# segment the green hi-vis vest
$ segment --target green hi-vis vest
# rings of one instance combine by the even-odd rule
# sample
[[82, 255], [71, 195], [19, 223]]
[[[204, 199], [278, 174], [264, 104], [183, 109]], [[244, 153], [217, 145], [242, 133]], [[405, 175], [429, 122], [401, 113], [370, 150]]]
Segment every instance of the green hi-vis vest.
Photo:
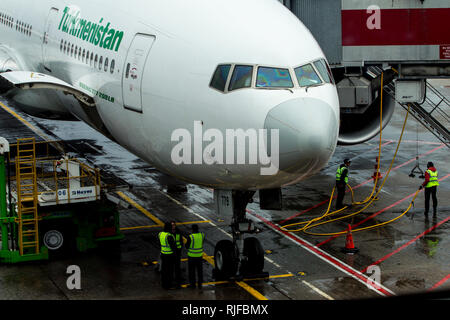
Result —
[[172, 237], [173, 239], [173, 235], [171, 233], [167, 232], [160, 232], [159, 234], [159, 238], [161, 246], [161, 253], [164, 254], [173, 254], [173, 252], [170, 246], [168, 241], [168, 237]]
[[428, 170], [426, 170], [430, 176], [429, 181], [425, 187], [426, 188], [434, 187], [435, 186], [439, 186], [438, 177], [438, 172], [437, 170], [433, 172], [434, 171]]
[[188, 256], [191, 257], [202, 257], [203, 253], [203, 243], [205, 235], [202, 233], [197, 233], [189, 235], [190, 239], [190, 245], [188, 249]]
[[[345, 167], [338, 167], [336, 174], [336, 181], [341, 181], [341, 175], [343, 174], [344, 170], [348, 170], [347, 167], [343, 166]], [[348, 184], [348, 173], [347, 175], [344, 179], [345, 183]]]
[[181, 236], [180, 234], [176, 234], [175, 236], [175, 240], [177, 249], [181, 249], [182, 247], [181, 240]]

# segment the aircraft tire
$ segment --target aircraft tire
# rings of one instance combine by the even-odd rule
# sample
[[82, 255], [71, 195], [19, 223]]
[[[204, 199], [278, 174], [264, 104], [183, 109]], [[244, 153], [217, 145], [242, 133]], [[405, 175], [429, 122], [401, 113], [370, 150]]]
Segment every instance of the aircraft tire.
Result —
[[221, 279], [228, 279], [231, 277], [236, 275], [238, 267], [238, 254], [237, 249], [233, 242], [229, 240], [222, 240], [217, 243], [214, 254], [215, 268], [215, 272], [216, 278]]

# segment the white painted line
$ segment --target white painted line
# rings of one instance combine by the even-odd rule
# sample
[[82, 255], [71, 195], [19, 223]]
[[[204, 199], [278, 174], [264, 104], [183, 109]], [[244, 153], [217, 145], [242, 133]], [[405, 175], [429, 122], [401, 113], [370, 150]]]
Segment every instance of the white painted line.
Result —
[[325, 298], [329, 300], [336, 300], [324, 292], [308, 282], [304, 280], [302, 280], [302, 284], [303, 283], [309, 287], [317, 293]]

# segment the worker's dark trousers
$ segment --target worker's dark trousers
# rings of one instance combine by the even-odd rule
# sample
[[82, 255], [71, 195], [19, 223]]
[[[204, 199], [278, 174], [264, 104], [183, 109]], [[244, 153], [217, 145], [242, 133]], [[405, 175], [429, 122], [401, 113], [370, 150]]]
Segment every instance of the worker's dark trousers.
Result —
[[174, 265], [174, 275], [175, 283], [178, 285], [182, 284], [181, 283], [181, 249], [179, 249], [177, 250], [176, 251]]
[[426, 188], [425, 189], [425, 214], [428, 214], [429, 210], [430, 199], [430, 195], [432, 196], [433, 204], [433, 213], [436, 214], [437, 206], [437, 199], [436, 195], [437, 191], [437, 186], [432, 186], [434, 187]]
[[203, 281], [203, 268], [202, 264], [203, 262], [203, 258], [201, 257], [188, 257], [189, 280], [191, 286], [195, 286], [196, 281], [196, 273], [197, 275], [197, 282], [199, 287], [202, 285]]
[[168, 289], [172, 286], [174, 271], [175, 258], [175, 254], [161, 254], [161, 283], [163, 288]]
[[343, 207], [343, 201], [345, 194], [346, 186], [344, 183], [338, 182], [336, 184], [337, 193], [336, 208], [337, 209], [339, 209]]

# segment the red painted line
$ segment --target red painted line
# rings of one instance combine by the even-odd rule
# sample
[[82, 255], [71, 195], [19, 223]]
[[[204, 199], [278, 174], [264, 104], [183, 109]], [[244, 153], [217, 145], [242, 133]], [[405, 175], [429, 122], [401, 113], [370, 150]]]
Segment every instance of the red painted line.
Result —
[[426, 230], [400, 247], [373, 263], [369, 266], [365, 268], [361, 271], [362, 273], [366, 271], [370, 266], [373, 266], [378, 264], [384, 261], [393, 255], [399, 252], [407, 247], [419, 239], [435, 229], [444, 223], [450, 220], [450, 216], [435, 225]]
[[[281, 225], [288, 221], [293, 219], [305, 213], [322, 205], [326, 203], [328, 203], [329, 199], [327, 199], [311, 207], [293, 215], [293, 216], [287, 218], [280, 222]], [[446, 144], [441, 144], [440, 146], [433, 149], [425, 153], [418, 156], [419, 159], [444, 147], [445, 145]], [[416, 158], [413, 158], [391, 169], [393, 170], [390, 171], [394, 171], [416, 160]], [[354, 187], [352, 187], [353, 189], [354, 190], [374, 180], [371, 178]], [[350, 190], [346, 190], [346, 192], [350, 192]], [[333, 199], [337, 198], [335, 196]], [[383, 173], [386, 174], [386, 172]]]
[[[419, 158], [421, 158], [440, 149], [444, 147], [445, 145], [446, 144], [441, 144], [441, 145], [423, 154], [419, 155]], [[392, 170], [396, 170], [416, 160], [416, 158], [414, 158], [410, 160], [393, 168]]]
[[[413, 193], [383, 209], [380, 210], [357, 223], [353, 225], [352, 224], [352, 229], [356, 228], [357, 227], [363, 223], [373, 218], [391, 208], [403, 202], [408, 199], [412, 198], [415, 194], [415, 192]], [[338, 237], [339, 237], [339, 235], [335, 235], [320, 243], [315, 246], [319, 247], [325, 244]], [[440, 179], [438, 181], [442, 181], [450, 177], [450, 174], [447, 174], [447, 175]]]
[[390, 296], [394, 294], [394, 293], [387, 289], [379, 285], [373, 283], [363, 274], [354, 269], [333, 257], [333, 256], [303, 240], [297, 236], [289, 232], [284, 231], [279, 227], [273, 223], [255, 213], [248, 209], [245, 210], [275, 230], [299, 244], [304, 248], [318, 256], [338, 268], [344, 271], [367, 285], [371, 285], [372, 289], [385, 296]]
[[433, 290], [440, 286], [448, 280], [450, 279], [450, 274], [448, 274], [448, 275], [438, 282], [433, 286], [427, 290], [429, 291]]
[[368, 21], [374, 13], [367, 13], [367, 10], [342, 10], [342, 42], [343, 46], [378, 46], [401, 45], [446, 45], [450, 44], [450, 34], [447, 28], [443, 26], [446, 22], [450, 21], [450, 8], [442, 8], [414, 9], [411, 8], [407, 9], [380, 9], [380, 29], [369, 29], [367, 25]]

